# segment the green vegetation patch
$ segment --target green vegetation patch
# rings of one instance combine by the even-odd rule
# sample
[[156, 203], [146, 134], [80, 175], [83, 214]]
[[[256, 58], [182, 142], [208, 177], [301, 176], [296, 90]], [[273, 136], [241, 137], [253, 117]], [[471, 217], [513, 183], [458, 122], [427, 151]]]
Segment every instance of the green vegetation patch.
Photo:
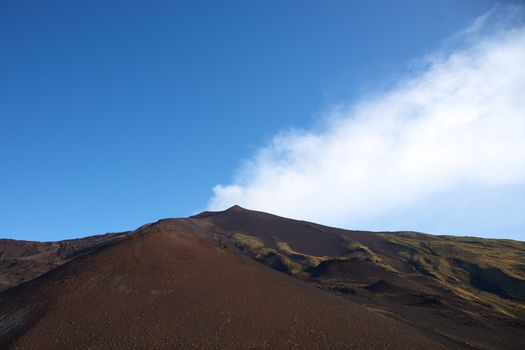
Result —
[[304, 254], [296, 251], [291, 248], [288, 243], [280, 241], [276, 241], [275, 243], [277, 247], [279, 252], [286, 256], [288, 259], [297, 264], [302, 265], [306, 265], [309, 267], [314, 267], [318, 265], [323, 261], [329, 259], [329, 257], [321, 256], [316, 256]]
[[471, 298], [470, 293], [466, 294], [457, 290], [460, 285], [469, 286], [471, 291], [482, 290], [506, 299], [525, 300], [525, 272], [521, 266], [525, 266], [525, 243], [516, 241], [480, 238], [472, 237], [434, 236], [415, 233], [400, 232], [391, 234], [380, 234], [384, 239], [396, 245], [398, 250], [398, 256], [422, 274], [433, 277], [452, 289], [461, 296]]
[[386, 262], [387, 261], [374, 252], [368, 247], [357, 241], [345, 238], [345, 249], [343, 253], [337, 256], [338, 259], [351, 259], [356, 258], [360, 260], [369, 261], [376, 265], [392, 272], [397, 272], [397, 270], [390, 264]]
[[249, 254], [256, 259], [260, 260], [272, 254], [275, 254], [275, 250], [267, 247], [265, 245], [261, 239], [257, 237], [249, 235], [238, 233], [230, 234], [230, 238], [233, 244], [239, 248], [245, 253]]

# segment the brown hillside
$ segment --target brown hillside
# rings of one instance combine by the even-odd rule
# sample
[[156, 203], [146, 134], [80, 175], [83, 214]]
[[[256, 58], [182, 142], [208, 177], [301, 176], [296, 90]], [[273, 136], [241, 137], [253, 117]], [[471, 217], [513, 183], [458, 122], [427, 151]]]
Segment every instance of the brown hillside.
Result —
[[29, 282], [9, 290], [1, 295], [0, 304], [3, 345], [15, 349], [188, 349], [195, 348], [250, 349], [317, 349], [321, 348], [424, 349], [441, 348], [438, 344], [411, 327], [255, 263], [200, 237], [182, 225], [177, 229], [165, 230], [154, 225], [139, 231], [120, 242], [83, 256]]
[[43, 242], [21, 241], [6, 239], [0, 239], [0, 291], [7, 289], [34, 278], [83, 254], [88, 253], [105, 245], [120, 240], [127, 232], [92, 236], [80, 239], [67, 240], [54, 242]]
[[430, 235], [413, 232], [372, 232], [344, 230], [235, 207], [222, 212], [205, 212], [190, 218], [161, 220], [130, 233], [88, 237], [84, 239], [51, 243], [0, 241], [0, 275], [7, 290], [0, 294], [0, 342], [18, 349], [121, 348], [250, 348], [401, 348], [522, 349], [525, 324], [525, 243], [516, 241]]
[[412, 232], [369, 232], [344, 230], [248, 210], [236, 206], [223, 212], [206, 212], [192, 218], [194, 224], [207, 227], [222, 244], [230, 243], [241, 252], [268, 266], [360, 304], [366, 305], [413, 326], [449, 345], [469, 349], [522, 349], [525, 326], [525, 242], [467, 237], [436, 236]]

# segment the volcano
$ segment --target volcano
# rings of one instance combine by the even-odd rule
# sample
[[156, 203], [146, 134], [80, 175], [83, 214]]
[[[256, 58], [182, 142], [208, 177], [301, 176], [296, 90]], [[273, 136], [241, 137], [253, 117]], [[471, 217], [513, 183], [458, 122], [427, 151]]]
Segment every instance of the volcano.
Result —
[[525, 242], [430, 235], [413, 232], [369, 232], [345, 230], [281, 217], [235, 206], [223, 212], [205, 212], [189, 218], [164, 219], [129, 232], [116, 233], [58, 242], [0, 241], [0, 279], [3, 290], [0, 296], [0, 347], [11, 349], [379, 349], [522, 348], [525, 328]]

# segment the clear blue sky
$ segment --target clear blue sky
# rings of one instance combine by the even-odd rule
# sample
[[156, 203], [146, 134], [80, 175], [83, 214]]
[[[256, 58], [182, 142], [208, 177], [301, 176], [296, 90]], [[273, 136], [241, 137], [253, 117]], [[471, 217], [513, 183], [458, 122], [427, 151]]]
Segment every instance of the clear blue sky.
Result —
[[389, 84], [410, 61], [434, 49], [449, 37], [494, 6], [495, 2], [480, 0], [420, 1], [93, 1], [7, 1], [0, 1], [0, 236], [19, 239], [54, 240], [129, 229], [165, 217], [187, 216], [205, 209], [215, 184], [230, 182], [240, 162], [249, 157], [278, 131], [291, 127], [307, 128], [314, 125], [323, 111], [336, 103], [354, 99], [365, 91]]

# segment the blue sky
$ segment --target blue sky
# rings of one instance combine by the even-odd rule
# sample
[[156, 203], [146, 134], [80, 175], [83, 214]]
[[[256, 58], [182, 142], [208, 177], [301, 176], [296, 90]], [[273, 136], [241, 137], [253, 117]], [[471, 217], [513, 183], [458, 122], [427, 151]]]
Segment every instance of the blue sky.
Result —
[[[366, 96], [374, 96], [395, 86], [421, 64], [421, 59], [446, 47], [460, 33], [493, 8], [509, 4], [491, 1], [417, 1], [206, 1], [1, 1], [0, 13], [0, 236], [19, 239], [54, 240], [129, 229], [165, 217], [178, 217], [237, 201], [255, 209], [269, 209], [266, 203], [249, 197], [217, 197], [216, 185], [252, 187], [242, 176], [246, 163], [257, 165], [257, 155], [289, 128], [316, 133], [327, 129], [326, 124], [336, 106], [359, 105]], [[519, 214], [525, 207], [523, 184], [520, 177], [482, 194], [473, 186], [479, 208], [458, 200], [471, 185], [454, 184], [462, 191], [435, 191], [423, 197], [408, 197], [421, 204], [416, 211], [402, 202], [399, 212], [387, 209], [380, 213], [341, 212], [335, 217], [310, 215], [312, 210], [294, 211], [283, 207], [270, 211], [352, 228], [387, 229], [414, 229], [431, 232], [481, 235], [524, 239], [525, 223]], [[487, 217], [495, 201], [502, 215]]]

